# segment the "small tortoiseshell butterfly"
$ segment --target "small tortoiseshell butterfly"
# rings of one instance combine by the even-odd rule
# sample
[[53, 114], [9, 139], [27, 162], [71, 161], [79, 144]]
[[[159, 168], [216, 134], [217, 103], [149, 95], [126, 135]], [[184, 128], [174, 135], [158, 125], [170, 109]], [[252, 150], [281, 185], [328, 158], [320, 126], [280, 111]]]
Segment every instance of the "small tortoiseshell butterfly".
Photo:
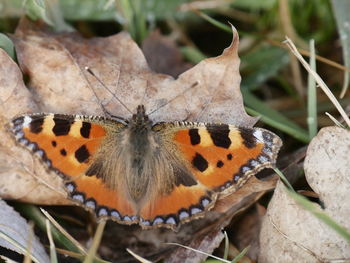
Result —
[[70, 198], [96, 214], [97, 218], [108, 218], [123, 224], [138, 224], [145, 228], [164, 226], [174, 229], [182, 223], [201, 217], [213, 207], [218, 196], [232, 193], [242, 186], [248, 179], [262, 169], [274, 166], [278, 151], [282, 144], [281, 139], [272, 132], [259, 128], [247, 128], [224, 124], [211, 124], [191, 122], [152, 123], [145, 111], [144, 106], [140, 105], [130, 120], [92, 116], [49, 114], [33, 114], [20, 116], [12, 120], [11, 129], [17, 141], [41, 159], [48, 169], [55, 172], [64, 179], [65, 187]]

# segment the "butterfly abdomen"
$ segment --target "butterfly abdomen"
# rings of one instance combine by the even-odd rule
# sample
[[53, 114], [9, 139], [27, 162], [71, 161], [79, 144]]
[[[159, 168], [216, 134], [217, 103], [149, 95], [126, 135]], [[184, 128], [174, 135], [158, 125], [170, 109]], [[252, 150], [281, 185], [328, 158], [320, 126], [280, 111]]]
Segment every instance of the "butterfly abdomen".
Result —
[[152, 152], [150, 144], [150, 129], [146, 123], [142, 123], [139, 125], [131, 126], [127, 132], [128, 134], [128, 145], [126, 146], [128, 149], [128, 153], [126, 162], [129, 162], [129, 165], [125, 166], [130, 168], [129, 175], [126, 179], [127, 183], [128, 189], [129, 194], [134, 201], [138, 202], [146, 195], [149, 188], [149, 184], [152, 179], [152, 171], [149, 170], [152, 169], [151, 160]]

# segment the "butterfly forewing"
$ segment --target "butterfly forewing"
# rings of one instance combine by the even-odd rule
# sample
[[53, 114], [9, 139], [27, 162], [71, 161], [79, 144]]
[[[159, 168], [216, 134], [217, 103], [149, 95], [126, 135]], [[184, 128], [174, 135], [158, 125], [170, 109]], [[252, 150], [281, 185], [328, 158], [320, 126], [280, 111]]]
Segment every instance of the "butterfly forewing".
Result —
[[106, 130], [102, 126], [88, 122], [83, 120], [83, 116], [80, 117], [76, 116], [52, 114], [42, 114], [38, 115], [28, 115], [17, 118], [13, 120], [13, 130], [18, 141], [24, 146], [31, 150], [42, 158], [43, 162], [50, 168], [59, 170], [64, 175], [71, 177], [80, 175], [84, 173], [92, 161], [92, 153], [96, 152], [106, 134]]

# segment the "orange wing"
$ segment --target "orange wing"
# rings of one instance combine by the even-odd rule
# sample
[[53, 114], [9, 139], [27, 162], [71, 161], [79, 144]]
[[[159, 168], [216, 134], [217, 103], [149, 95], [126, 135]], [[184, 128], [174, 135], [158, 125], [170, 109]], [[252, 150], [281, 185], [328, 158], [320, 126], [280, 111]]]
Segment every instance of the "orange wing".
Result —
[[124, 198], [111, 190], [98, 178], [92, 174], [88, 175], [88, 170], [93, 162], [94, 156], [100, 148], [103, 141], [108, 134], [109, 128], [114, 129], [124, 128], [124, 124], [100, 117], [95, 117], [54, 114], [34, 114], [18, 117], [12, 121], [12, 130], [17, 141], [23, 146], [30, 150], [42, 160], [47, 169], [55, 172], [65, 180], [65, 185], [69, 196], [76, 201], [95, 213], [98, 216], [104, 217], [109, 216], [118, 221], [123, 221], [126, 223], [133, 223], [136, 212], [135, 208]]
[[[229, 125], [209, 125], [198, 123], [179, 123], [170, 124], [160, 124], [154, 128], [164, 133], [169, 145], [173, 144], [180, 159], [185, 168], [179, 170], [187, 170], [196, 183], [185, 183], [192, 181], [182, 179], [183, 183], [176, 185], [170, 194], [163, 196], [159, 196], [147, 203], [141, 211], [140, 215], [148, 225], [165, 225], [173, 229], [179, 224], [201, 216], [213, 206], [218, 195], [230, 194], [242, 186], [250, 177], [266, 167], [272, 167], [275, 163], [277, 154], [282, 144], [280, 138], [271, 132], [260, 128], [241, 128]], [[174, 125], [168, 129], [167, 125]]]
[[199, 182], [214, 191], [224, 191], [231, 192], [239, 187], [252, 175], [264, 168], [274, 166], [278, 151], [282, 144], [280, 138], [271, 132], [260, 128], [241, 128], [223, 124], [221, 125], [207, 125], [204, 127], [196, 127], [189, 129], [178, 130], [174, 135], [174, 139], [181, 154], [188, 163], [191, 171]]

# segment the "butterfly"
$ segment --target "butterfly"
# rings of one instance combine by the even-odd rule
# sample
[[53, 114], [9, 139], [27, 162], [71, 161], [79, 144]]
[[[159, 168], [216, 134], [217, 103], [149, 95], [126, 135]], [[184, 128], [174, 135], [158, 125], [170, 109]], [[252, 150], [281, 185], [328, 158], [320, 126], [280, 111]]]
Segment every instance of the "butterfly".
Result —
[[111, 219], [122, 224], [138, 224], [143, 228], [167, 227], [174, 230], [182, 224], [201, 217], [214, 206], [218, 198], [235, 192], [252, 176], [264, 168], [274, 166], [278, 152], [282, 144], [281, 139], [270, 131], [260, 128], [248, 128], [225, 124], [216, 124], [182, 121], [153, 123], [147, 114], [143, 105], [138, 105], [136, 112], [129, 120], [110, 117], [38, 113], [19, 116], [11, 120], [11, 130], [15, 140], [39, 158], [48, 170], [53, 171], [62, 178], [68, 197], [95, 214], [98, 219]]

